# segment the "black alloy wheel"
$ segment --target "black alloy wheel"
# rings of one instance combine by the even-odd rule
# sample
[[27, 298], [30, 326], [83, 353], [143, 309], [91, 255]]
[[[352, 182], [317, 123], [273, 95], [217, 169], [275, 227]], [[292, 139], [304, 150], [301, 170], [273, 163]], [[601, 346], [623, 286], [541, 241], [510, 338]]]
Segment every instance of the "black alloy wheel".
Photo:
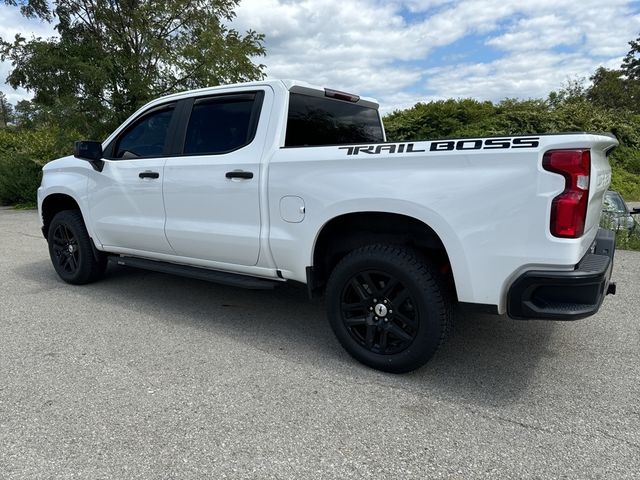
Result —
[[411, 248], [399, 245], [374, 244], [357, 249], [346, 255], [334, 268], [327, 285], [326, 296], [330, 325], [341, 344], [353, 357], [370, 367], [389, 372], [400, 373], [411, 371], [421, 366], [429, 360], [446, 338], [451, 322], [451, 304], [446, 283], [425, 258]]
[[58, 224], [52, 234], [52, 247], [56, 262], [59, 269], [71, 275], [75, 275], [80, 265], [80, 254], [77, 240], [72, 231], [64, 224]]
[[355, 275], [344, 286], [341, 297], [342, 320], [351, 336], [362, 346], [372, 352], [385, 355], [398, 353], [409, 347], [417, 335], [419, 328], [420, 315], [416, 307], [416, 302], [408, 288], [396, 277], [392, 274], [374, 270], [366, 270]]

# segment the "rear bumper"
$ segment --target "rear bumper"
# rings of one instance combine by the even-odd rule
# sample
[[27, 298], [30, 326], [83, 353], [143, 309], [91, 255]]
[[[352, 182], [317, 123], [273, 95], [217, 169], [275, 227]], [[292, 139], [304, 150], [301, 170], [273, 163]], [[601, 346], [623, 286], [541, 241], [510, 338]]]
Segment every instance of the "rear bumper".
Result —
[[591, 248], [572, 271], [528, 271], [518, 277], [509, 290], [507, 301], [507, 313], [511, 318], [521, 319], [575, 320], [591, 316], [597, 312], [608, 293], [615, 293], [615, 285], [610, 280], [615, 250], [615, 233], [600, 228]]

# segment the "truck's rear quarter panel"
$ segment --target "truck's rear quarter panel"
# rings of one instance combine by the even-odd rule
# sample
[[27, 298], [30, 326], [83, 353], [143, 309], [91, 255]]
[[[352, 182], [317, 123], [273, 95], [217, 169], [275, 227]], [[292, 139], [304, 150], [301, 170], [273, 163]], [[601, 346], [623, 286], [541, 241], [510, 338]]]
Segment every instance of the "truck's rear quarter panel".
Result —
[[[414, 217], [428, 225], [440, 236], [450, 258], [459, 301], [497, 305], [502, 313], [505, 308], [505, 293], [514, 276], [528, 269], [571, 269], [582, 257], [595, 237], [603, 196], [610, 180], [610, 169], [604, 152], [616, 144], [613, 138], [585, 134], [540, 136], [537, 147], [481, 150], [430, 151], [430, 142], [414, 142], [413, 149], [416, 153], [391, 153], [384, 149], [378, 154], [362, 153], [348, 155], [348, 149], [333, 147], [282, 148], [275, 153], [269, 164], [269, 186], [270, 246], [276, 263], [287, 278], [305, 281], [304, 267], [312, 264], [314, 241], [323, 225], [336, 216], [354, 212], [376, 211], [397, 213]], [[564, 189], [564, 177], [542, 169], [542, 156], [545, 151], [560, 148], [592, 148], [589, 212], [584, 236], [578, 240], [554, 238], [549, 231], [549, 218], [552, 199]], [[305, 199], [305, 219], [299, 223], [287, 223], [280, 216], [280, 199], [287, 195], [295, 195]]]

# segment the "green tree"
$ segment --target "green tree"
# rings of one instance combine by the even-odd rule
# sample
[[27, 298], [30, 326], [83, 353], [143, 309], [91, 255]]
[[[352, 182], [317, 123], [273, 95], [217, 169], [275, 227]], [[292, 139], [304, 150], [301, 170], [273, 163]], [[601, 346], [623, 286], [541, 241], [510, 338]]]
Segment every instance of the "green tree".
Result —
[[629, 42], [631, 49], [625, 57], [620, 69], [610, 70], [603, 67], [598, 68], [591, 78], [592, 84], [587, 93], [589, 99], [595, 104], [618, 111], [629, 111], [640, 115], [640, 36], [636, 40]]
[[623, 60], [622, 69], [627, 77], [632, 80], [640, 82], [640, 35], [634, 40], [629, 42], [631, 49]]
[[12, 122], [14, 117], [13, 112], [13, 107], [8, 101], [5, 94], [2, 92], [0, 92], [0, 128], [4, 128], [11, 122]]
[[263, 77], [263, 65], [253, 63], [252, 59], [264, 56], [263, 36], [251, 30], [243, 34], [229, 27], [239, 0], [54, 0], [51, 4], [45, 0], [3, 0], [10, 5], [20, 4], [22, 13], [26, 16], [55, 22], [59, 37], [26, 39], [18, 34], [13, 41], [2, 40], [0, 44], [0, 58], [11, 61], [13, 68], [7, 80], [14, 88], [22, 87], [34, 93], [31, 107], [21, 109], [30, 111], [30, 118], [53, 119], [60, 124], [98, 138], [108, 132], [149, 99], [181, 90], [227, 83], [259, 79]]
[[590, 78], [592, 82], [587, 94], [589, 100], [598, 105], [608, 108], [618, 110], [625, 110], [634, 107], [630, 103], [630, 89], [632, 86], [629, 81], [625, 78], [622, 70], [610, 70], [600, 66]]

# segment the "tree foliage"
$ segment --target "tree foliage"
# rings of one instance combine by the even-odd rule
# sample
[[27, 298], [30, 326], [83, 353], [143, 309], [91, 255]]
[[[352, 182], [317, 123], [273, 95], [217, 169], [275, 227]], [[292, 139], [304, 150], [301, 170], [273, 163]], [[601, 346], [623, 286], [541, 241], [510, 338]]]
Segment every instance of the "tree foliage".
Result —
[[29, 117], [70, 126], [96, 138], [102, 137], [139, 107], [152, 98], [185, 89], [263, 78], [263, 65], [253, 63], [252, 59], [264, 55], [263, 36], [253, 31], [242, 34], [229, 27], [239, 0], [54, 0], [52, 4], [44, 0], [31, 0], [24, 2], [5, 0], [7, 4], [20, 4], [23, 15], [55, 22], [59, 37], [26, 39], [18, 34], [13, 41], [1, 40], [0, 57], [12, 63], [13, 68], [7, 80], [14, 88], [21, 87], [34, 93], [33, 104], [29, 109], [23, 104], [21, 111], [31, 110]]
[[619, 111], [630, 111], [640, 115], [640, 35], [636, 40], [629, 42], [631, 49], [625, 57], [620, 69], [609, 70], [603, 67], [598, 68], [591, 78], [592, 84], [587, 93], [590, 100], [595, 104]]
[[7, 99], [5, 94], [2, 92], [0, 92], [0, 128], [4, 128], [8, 126], [14, 119], [14, 109]]
[[622, 69], [627, 77], [631, 80], [640, 81], [640, 34], [635, 40], [628, 42], [631, 47], [630, 50], [623, 60]]

